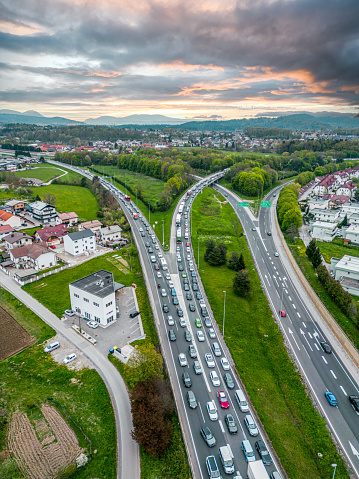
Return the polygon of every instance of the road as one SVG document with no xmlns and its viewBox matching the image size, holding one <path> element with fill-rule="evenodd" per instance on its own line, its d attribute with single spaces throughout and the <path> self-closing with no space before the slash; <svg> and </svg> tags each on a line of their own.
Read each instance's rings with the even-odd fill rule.
<svg viewBox="0 0 359 479">
<path fill-rule="evenodd" d="M 248 208 L 237 207 L 240 197 L 222 187 L 218 187 L 219 191 L 227 196 L 228 200 L 236 212 L 242 224 L 247 241 L 251 248 L 261 280 L 273 311 L 290 346 L 297 362 L 326 420 L 357 477 L 359 477 L 359 417 L 348 401 L 348 395 L 359 395 L 359 390 L 355 368 L 343 363 L 340 356 L 342 352 L 336 350 L 337 345 L 332 342 L 332 338 L 328 338 L 317 321 L 316 314 L 309 310 L 310 305 L 297 289 L 298 279 L 289 273 L 284 263 L 283 250 L 278 249 L 278 239 L 275 243 L 273 218 L 277 197 L 280 187 L 276 188 L 267 196 L 266 200 L 272 200 L 272 208 L 261 208 L 259 219 L 255 219 Z M 332 391 L 338 400 L 338 407 L 331 407 L 323 394 L 327 391 Z M 332 343 L 333 348 L 332 354 L 326 354 L 320 344 L 321 340 Z M 279 310 L 285 310 L 286 317 L 281 317 Z"/>
</svg>

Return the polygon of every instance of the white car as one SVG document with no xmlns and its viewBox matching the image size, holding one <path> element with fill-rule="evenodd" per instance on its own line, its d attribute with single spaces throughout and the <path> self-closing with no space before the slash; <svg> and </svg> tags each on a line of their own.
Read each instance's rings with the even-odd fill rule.
<svg viewBox="0 0 359 479">
<path fill-rule="evenodd" d="M 174 288 L 174 284 L 173 281 L 170 280 L 168 283 L 168 285 L 170 288 Z"/>
<path fill-rule="evenodd" d="M 157 277 L 160 278 L 162 278 L 162 275 L 160 271 L 157 272 Z"/>
<path fill-rule="evenodd" d="M 187 259 L 188 261 L 191 260 L 191 256 L 189 255 L 187 255 Z"/>
<path fill-rule="evenodd" d="M 230 366 L 228 360 L 224 357 L 222 357 L 220 361 L 222 366 L 223 370 L 229 370 L 230 368 Z"/>
<path fill-rule="evenodd" d="M 275 252 L 274 255 L 275 257 L 279 257 L 279 256 L 278 252 Z"/>
<path fill-rule="evenodd" d="M 161 252 L 159 252 L 158 255 L 159 258 L 162 258 L 163 256 Z M 157 247 L 156 249 L 158 249 Z M 156 244 L 156 246 L 157 246 L 157 245 Z"/>
<path fill-rule="evenodd" d="M 189 253 L 191 252 L 190 247 L 186 247 L 186 252 Z"/>
<path fill-rule="evenodd" d="M 168 273 L 166 273 L 166 280 L 170 280 L 171 278 L 170 274 Z"/>
<path fill-rule="evenodd" d="M 216 334 L 214 328 L 209 328 L 208 330 L 208 334 L 211 339 L 215 339 L 216 338 Z"/>
<path fill-rule="evenodd" d="M 180 327 L 184 328 L 185 326 L 186 328 L 186 322 L 184 318 L 185 317 L 180 317 L 179 320 Z"/>
<path fill-rule="evenodd" d="M 143 228 L 142 227 L 138 229 L 140 230 L 138 231 L 143 232 Z"/>
<path fill-rule="evenodd" d="M 71 317 L 75 315 L 74 311 L 70 310 L 65 310 L 65 313 L 66 315 Z"/>
<path fill-rule="evenodd" d="M 207 402 L 207 409 L 209 416 L 210 420 L 213 421 L 218 420 L 218 414 L 216 405 L 214 401 L 211 401 Z"/>
<path fill-rule="evenodd" d="M 205 307 L 205 303 L 203 299 L 200 299 L 199 302 L 200 305 L 204 305 Z"/>
<path fill-rule="evenodd" d="M 201 331 L 197 331 L 197 338 L 199 342 L 203 342 L 205 341 L 205 337 L 203 332 Z"/>
<path fill-rule="evenodd" d="M 178 357 L 178 358 L 180 365 L 180 366 L 184 367 L 188 365 L 187 361 L 186 356 L 184 353 L 180 353 Z"/>
<path fill-rule="evenodd" d="M 214 368 L 215 366 L 215 364 L 212 354 L 208 353 L 206 354 L 205 355 L 205 360 L 207 364 L 208 367 L 210 368 Z"/>
<path fill-rule="evenodd" d="M 93 321 L 90 321 L 86 324 L 91 328 L 95 329 L 100 325 L 97 322 Z"/>
<path fill-rule="evenodd" d="M 211 371 L 210 374 L 210 378 L 212 383 L 215 387 L 219 387 L 220 385 L 220 379 L 216 371 Z"/>
<path fill-rule="evenodd" d="M 159 250 L 159 245 L 156 244 L 155 247 L 156 250 Z"/>
<path fill-rule="evenodd" d="M 161 296 L 163 297 L 167 297 L 167 293 L 165 289 L 162 289 L 161 292 Z"/>
<path fill-rule="evenodd" d="M 69 355 L 62 361 L 66 364 L 67 364 L 76 359 L 77 357 L 75 353 L 73 353 Z"/>
<path fill-rule="evenodd" d="M 169 315 L 167 318 L 168 324 L 169 326 L 173 326 L 175 324 L 174 321 L 173 316 Z"/>
<path fill-rule="evenodd" d="M 191 260 L 187 263 L 191 266 L 193 266 L 193 261 Z"/>
</svg>

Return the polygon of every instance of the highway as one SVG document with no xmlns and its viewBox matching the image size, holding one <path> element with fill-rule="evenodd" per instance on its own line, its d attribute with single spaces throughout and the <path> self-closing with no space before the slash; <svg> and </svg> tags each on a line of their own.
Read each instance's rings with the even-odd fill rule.
<svg viewBox="0 0 359 479">
<path fill-rule="evenodd" d="M 238 207 L 239 197 L 225 188 L 217 187 L 218 191 L 227 196 L 228 200 L 236 212 L 241 222 L 265 290 L 273 311 L 290 346 L 297 362 L 326 420 L 357 477 L 359 477 L 359 415 L 355 412 L 348 399 L 348 395 L 359 395 L 358 385 L 349 372 L 332 345 L 333 354 L 326 354 L 320 345 L 321 341 L 330 342 L 314 319 L 305 302 L 301 297 L 295 284 L 295 280 L 290 277 L 279 252 L 278 257 L 273 254 L 279 250 L 274 242 L 273 234 L 269 237 L 268 232 L 274 232 L 276 227 L 272 222 L 275 211 L 271 212 L 275 207 L 280 187 L 273 190 L 264 200 L 272 201 L 271 208 L 261 208 L 258 220 L 246 208 Z M 331 391 L 336 396 L 338 403 L 337 407 L 330 406 L 324 395 L 325 391 Z M 281 317 L 279 310 L 285 310 L 286 317 Z"/>
</svg>

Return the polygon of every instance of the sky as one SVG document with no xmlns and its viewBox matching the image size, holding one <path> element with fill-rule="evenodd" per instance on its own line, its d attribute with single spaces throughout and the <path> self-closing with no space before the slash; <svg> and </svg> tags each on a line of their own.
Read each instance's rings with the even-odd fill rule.
<svg viewBox="0 0 359 479">
<path fill-rule="evenodd" d="M 132 114 L 158 114 L 185 119 L 227 119 L 257 116 L 262 112 L 317 111 L 359 112 L 359 0 L 201 0 L 52 0 L 0 0 L 0 108 L 20 111 L 35 110 L 47 116 L 62 116 L 80 121 L 104 115 L 120 117 Z"/>
</svg>

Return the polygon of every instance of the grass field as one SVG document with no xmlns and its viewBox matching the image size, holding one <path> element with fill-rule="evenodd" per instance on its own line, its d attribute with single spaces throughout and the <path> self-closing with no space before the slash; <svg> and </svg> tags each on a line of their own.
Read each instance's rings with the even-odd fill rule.
<svg viewBox="0 0 359 479">
<path fill-rule="evenodd" d="M 85 221 L 96 219 L 96 213 L 99 209 L 97 201 L 89 189 L 80 186 L 64 185 L 54 185 L 52 184 L 47 186 L 31 188 L 35 196 L 37 193 L 42 199 L 45 194 L 53 194 L 56 198 L 56 207 L 57 211 L 67 212 L 71 212 L 73 211 L 77 213 L 80 219 L 87 220 Z"/>
<path fill-rule="evenodd" d="M 36 178 L 45 182 L 47 182 L 52 179 L 59 175 L 63 175 L 64 172 L 56 167 L 50 166 L 44 167 L 38 167 L 27 170 L 15 172 L 14 175 L 24 178 Z"/>
<path fill-rule="evenodd" d="M 333 242 L 324 242 L 316 241 L 324 258 L 327 263 L 330 263 L 331 258 L 333 257 L 341 259 L 344 255 L 348 255 L 356 257 L 359 257 L 359 248 L 354 246 L 344 245 L 343 239 L 336 238 Z"/>
<path fill-rule="evenodd" d="M 7 413 L 0 416 L 0 478 L 5 479 L 20 479 L 24 476 L 19 472 L 13 460 L 4 449 L 6 444 L 6 433 L 11 413 L 16 410 L 26 412 L 30 417 L 47 398 L 52 398 L 61 404 L 92 441 L 93 449 L 98 451 L 85 468 L 72 475 L 72 479 L 86 479 L 90 477 L 100 477 L 104 479 L 116 479 L 116 433 L 114 416 L 110 399 L 103 381 L 95 371 L 86 369 L 79 371 L 69 370 L 66 366 L 55 363 L 49 355 L 45 355 L 41 343 L 56 333 L 31 311 L 6 291 L 0 289 L 0 305 L 10 313 L 30 334 L 36 336 L 37 344 L 14 356 L 0 363 L 0 386 L 3 393 L 0 397 L 0 408 Z M 74 428 L 81 446 L 85 447 L 88 445 L 81 434 Z"/>
<path fill-rule="evenodd" d="M 307 395 L 300 377 L 290 359 L 284 346 L 281 332 L 274 320 L 266 298 L 263 292 L 241 227 L 231 207 L 227 204 L 221 206 L 215 199 L 213 191 L 207 188 L 195 201 L 193 208 L 193 243 L 197 261 L 197 242 L 199 236 L 200 248 L 200 273 L 210 303 L 219 326 L 222 331 L 224 291 L 226 291 L 226 311 L 225 338 L 241 378 L 280 459 L 290 479 L 329 478 L 332 474 L 332 463 L 338 463 L 336 477 L 348 478 L 342 459 L 338 455 L 321 416 L 316 411 Z M 204 261 L 205 243 L 210 238 L 223 241 L 227 246 L 229 254 L 233 251 L 243 253 L 251 284 L 251 293 L 247 299 L 237 297 L 232 291 L 232 281 L 235 274 L 225 266 L 217 267 L 210 266 Z M 318 458 L 318 450 L 324 457 Z M 225 199 L 218 194 L 220 201 Z"/>
</svg>

